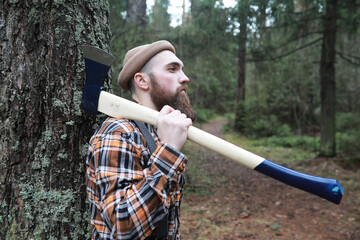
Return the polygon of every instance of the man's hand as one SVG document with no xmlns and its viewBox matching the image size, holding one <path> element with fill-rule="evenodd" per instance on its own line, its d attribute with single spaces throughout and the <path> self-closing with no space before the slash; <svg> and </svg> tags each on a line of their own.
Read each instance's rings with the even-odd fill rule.
<svg viewBox="0 0 360 240">
<path fill-rule="evenodd" d="M 184 146 L 187 139 L 187 135 L 188 129 L 192 124 L 192 120 L 178 110 L 174 110 L 171 106 L 165 105 L 161 110 L 158 116 L 157 122 L 158 134 L 160 140 L 170 145 L 176 149 L 180 151 L 182 150 Z"/>
</svg>

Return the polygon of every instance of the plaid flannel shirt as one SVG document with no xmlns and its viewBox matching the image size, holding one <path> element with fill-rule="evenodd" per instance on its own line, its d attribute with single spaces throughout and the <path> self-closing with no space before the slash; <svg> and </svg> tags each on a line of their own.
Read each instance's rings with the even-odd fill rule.
<svg viewBox="0 0 360 240">
<path fill-rule="evenodd" d="M 144 239 L 152 233 L 160 220 L 168 213 L 169 233 L 170 239 L 181 239 L 178 232 L 179 224 L 179 211 L 182 198 L 183 186 L 185 181 L 182 174 L 187 160 L 186 156 L 165 143 L 160 141 L 153 126 L 146 125 L 157 144 L 157 148 L 152 155 L 146 147 L 146 141 L 132 120 L 108 118 L 91 138 L 86 162 L 87 172 L 87 188 L 91 218 L 92 239 Z"/>
</svg>

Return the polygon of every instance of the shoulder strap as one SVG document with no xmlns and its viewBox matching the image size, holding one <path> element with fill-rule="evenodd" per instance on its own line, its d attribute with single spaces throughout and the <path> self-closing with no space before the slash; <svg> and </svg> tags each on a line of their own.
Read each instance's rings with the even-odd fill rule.
<svg viewBox="0 0 360 240">
<path fill-rule="evenodd" d="M 143 122 L 138 121 L 134 121 L 138 127 L 145 138 L 147 143 L 147 145 L 151 153 L 151 154 L 156 151 L 157 145 L 155 141 L 151 135 L 149 131 Z"/>
<path fill-rule="evenodd" d="M 154 153 L 157 147 L 157 145 L 155 141 L 151 135 L 149 131 L 143 122 L 138 121 L 134 121 L 138 127 L 145 138 L 147 143 L 147 145 L 152 155 L 152 153 Z M 159 222 L 157 227 L 156 229 L 156 233 L 157 239 L 166 239 L 168 234 L 168 214 L 166 214 L 164 218 Z"/>
</svg>

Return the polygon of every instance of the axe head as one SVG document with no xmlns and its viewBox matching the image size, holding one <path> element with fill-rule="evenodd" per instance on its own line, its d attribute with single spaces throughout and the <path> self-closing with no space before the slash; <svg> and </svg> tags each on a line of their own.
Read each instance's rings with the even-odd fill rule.
<svg viewBox="0 0 360 240">
<path fill-rule="evenodd" d="M 79 47 L 82 49 L 85 63 L 85 67 L 86 77 L 85 83 L 83 91 L 81 108 L 86 111 L 93 114 L 98 114 L 98 102 L 100 93 L 103 89 L 104 78 L 108 72 L 111 66 L 115 60 L 114 56 L 97 47 L 92 46 L 88 45 L 83 45 Z"/>
</svg>

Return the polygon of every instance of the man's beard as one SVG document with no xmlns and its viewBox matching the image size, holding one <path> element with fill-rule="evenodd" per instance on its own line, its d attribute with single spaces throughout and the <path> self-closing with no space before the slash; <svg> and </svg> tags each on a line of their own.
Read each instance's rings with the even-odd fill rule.
<svg viewBox="0 0 360 240">
<path fill-rule="evenodd" d="M 189 118 L 193 121 L 195 121 L 197 114 L 193 109 L 187 94 L 186 93 L 187 86 L 184 84 L 178 88 L 175 94 L 171 93 L 172 92 L 165 91 L 159 86 L 158 81 L 153 75 L 154 74 L 149 74 L 151 81 L 152 90 L 150 92 L 150 96 L 154 104 L 159 112 L 163 106 L 168 105 L 177 110 L 183 113 Z"/>
</svg>

